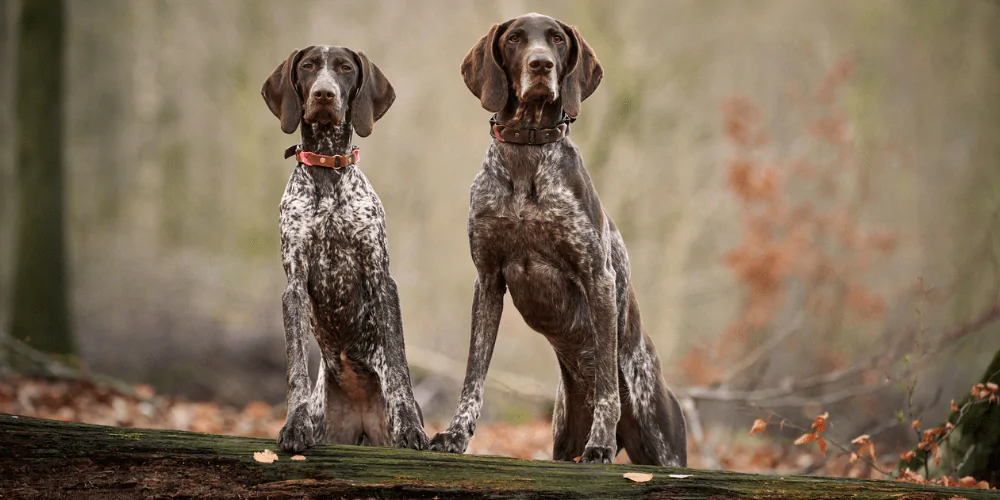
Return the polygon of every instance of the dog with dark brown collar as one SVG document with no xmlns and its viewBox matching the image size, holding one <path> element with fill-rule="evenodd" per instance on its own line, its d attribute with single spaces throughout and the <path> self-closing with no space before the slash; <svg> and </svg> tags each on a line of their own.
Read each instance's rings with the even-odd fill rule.
<svg viewBox="0 0 1000 500">
<path fill-rule="evenodd" d="M 527 324 L 546 337 L 556 352 L 561 374 L 553 415 L 554 459 L 610 464 L 623 446 L 634 464 L 686 466 L 686 427 L 678 402 L 662 380 L 658 355 L 643 327 L 623 239 L 602 206 L 578 150 L 569 138 L 569 123 L 579 115 L 581 103 L 597 89 L 604 72 L 594 52 L 575 28 L 544 15 L 530 14 L 496 25 L 471 49 L 460 67 L 466 84 L 486 110 L 496 113 L 489 131 L 494 138 L 472 186 L 468 230 L 472 256 L 477 272 L 473 293 L 471 343 L 462 396 L 450 426 L 431 440 L 430 449 L 463 453 L 474 432 L 483 400 L 484 383 L 496 339 L 506 290 Z"/>
<path fill-rule="evenodd" d="M 277 442 L 284 451 L 297 452 L 318 443 L 394 446 L 424 449 L 427 445 L 420 409 L 414 399 L 406 358 L 397 286 L 390 274 L 383 205 L 359 167 L 360 151 L 351 145 L 353 131 L 366 138 L 394 101 L 394 89 L 379 68 L 363 53 L 341 47 L 313 46 L 292 52 L 264 83 L 261 94 L 285 133 L 292 134 L 301 126 L 301 143 L 288 149 L 284 157 L 295 156 L 297 161 L 279 206 L 282 262 L 288 283 L 282 298 L 287 360 L 287 416 Z M 316 337 L 322 355 L 315 387 L 311 387 L 307 363 L 309 336 Z"/>
</svg>

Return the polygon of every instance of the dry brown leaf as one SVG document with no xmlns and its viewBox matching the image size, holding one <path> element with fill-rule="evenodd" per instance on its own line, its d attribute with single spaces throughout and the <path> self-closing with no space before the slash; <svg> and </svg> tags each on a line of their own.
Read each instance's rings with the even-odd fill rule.
<svg viewBox="0 0 1000 500">
<path fill-rule="evenodd" d="M 960 412 L 960 409 L 956 404 L 954 400 L 951 400 L 951 410 L 954 412 Z"/>
<path fill-rule="evenodd" d="M 254 452 L 253 457 L 257 462 L 266 463 L 272 463 L 280 458 L 273 452 L 266 448 L 263 452 Z"/>
<path fill-rule="evenodd" d="M 872 461 L 877 461 L 874 448 L 874 442 L 869 439 L 864 441 L 857 453 L 861 456 L 867 454 L 871 457 Z"/>
<path fill-rule="evenodd" d="M 853 464 L 857 462 L 859 458 L 858 454 L 854 452 L 851 452 L 849 462 L 851 464 Z"/>
<path fill-rule="evenodd" d="M 920 425 L 920 420 L 913 420 L 911 423 L 911 428 L 914 429 L 918 429 Z"/>
<path fill-rule="evenodd" d="M 958 482 L 958 486 L 968 488 L 973 488 L 977 486 L 977 481 L 974 477 L 970 476 L 966 476 L 959 479 Z"/>
<path fill-rule="evenodd" d="M 992 382 L 988 382 L 985 384 L 987 389 L 988 389 L 992 392 L 997 392 L 1000 388 L 997 383 Z"/>
<path fill-rule="evenodd" d="M 649 473 L 643 473 L 631 472 L 623 474 L 623 477 L 630 480 L 634 482 L 647 482 L 653 478 L 653 474 Z"/>
<path fill-rule="evenodd" d="M 823 454 L 826 454 L 827 448 L 827 446 L 825 440 L 821 437 L 820 436 L 817 440 L 818 445 L 820 449 Z"/>
<path fill-rule="evenodd" d="M 826 412 L 819 416 L 815 417 L 814 421 L 812 425 L 812 429 L 816 431 L 816 434 L 821 434 L 825 431 L 829 414 L 830 413 Z"/>
<path fill-rule="evenodd" d="M 794 445 L 801 445 L 810 443 L 814 441 L 819 438 L 818 434 L 812 433 L 805 433 L 794 441 Z"/>
<path fill-rule="evenodd" d="M 910 462 L 914 457 L 915 459 L 915 452 L 911 450 L 900 455 L 900 459 L 906 462 Z"/>
<path fill-rule="evenodd" d="M 764 420 L 758 418 L 754 422 L 749 434 L 750 437 L 754 436 L 755 434 L 762 433 L 766 430 L 767 424 Z"/>
<path fill-rule="evenodd" d="M 582 457 L 580 456 L 576 456 L 578 457 L 573 458 L 573 462 L 579 463 Z"/>
<path fill-rule="evenodd" d="M 983 480 L 984 481 L 979 481 L 977 484 L 977 488 L 980 489 L 984 489 L 989 490 L 990 488 L 989 484 L 987 481 Z"/>
<path fill-rule="evenodd" d="M 305 461 L 306 459 L 306 457 L 302 455 L 295 455 L 289 458 L 292 460 L 295 461 Z"/>
<path fill-rule="evenodd" d="M 861 435 L 852 440 L 851 443 L 857 445 L 863 445 L 869 442 L 870 440 L 870 435 L 864 434 L 866 435 Z"/>
</svg>

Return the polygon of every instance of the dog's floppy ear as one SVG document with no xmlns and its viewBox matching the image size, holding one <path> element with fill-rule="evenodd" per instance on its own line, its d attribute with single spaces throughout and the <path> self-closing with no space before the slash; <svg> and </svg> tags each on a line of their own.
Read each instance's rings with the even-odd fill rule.
<svg viewBox="0 0 1000 500">
<path fill-rule="evenodd" d="M 498 54 L 497 39 L 502 37 L 510 23 L 509 21 L 502 24 L 494 24 L 488 33 L 477 42 L 469 52 L 463 61 L 461 70 L 465 83 L 471 92 L 481 100 L 483 108 L 492 112 L 498 112 L 505 107 L 509 92 L 509 83 L 504 71 L 500 66 Z"/>
<path fill-rule="evenodd" d="M 385 114 L 395 99 L 394 89 L 388 80 L 378 67 L 362 52 L 355 52 L 356 60 L 360 67 L 361 80 L 352 103 L 352 119 L 354 130 L 362 137 L 367 137 L 372 133 L 375 122 Z"/>
<path fill-rule="evenodd" d="M 295 132 L 302 118 L 302 99 L 299 92 L 297 78 L 297 65 L 302 55 L 313 47 L 308 47 L 302 50 L 294 50 L 286 60 L 279 65 L 265 82 L 262 87 L 261 94 L 272 113 L 281 121 L 281 130 L 287 134 Z"/>
<path fill-rule="evenodd" d="M 570 117 L 575 118 L 579 115 L 582 101 L 586 99 L 597 89 L 603 76 L 603 69 L 593 50 L 586 42 L 575 27 L 558 22 L 570 39 L 570 48 L 567 60 L 566 72 L 561 86 L 562 90 L 562 105 L 564 110 Z"/>
</svg>

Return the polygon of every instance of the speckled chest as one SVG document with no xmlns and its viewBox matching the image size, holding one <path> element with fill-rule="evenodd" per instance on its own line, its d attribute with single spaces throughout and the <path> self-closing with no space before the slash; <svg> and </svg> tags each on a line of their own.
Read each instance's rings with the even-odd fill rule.
<svg viewBox="0 0 1000 500">
<path fill-rule="evenodd" d="M 365 322 L 366 304 L 370 299 L 366 284 L 372 282 L 372 274 L 389 272 L 385 231 L 384 212 L 381 202 L 366 178 L 356 167 L 349 167 L 339 172 L 315 167 L 302 167 L 300 182 L 312 188 L 295 193 L 286 192 L 285 197 L 300 197 L 298 205 L 309 205 L 302 222 L 309 241 L 305 253 L 309 263 L 308 288 L 320 330 L 333 340 L 356 333 L 359 326 Z M 283 198 L 282 207 L 293 206 Z M 289 217 L 283 210 L 282 219 Z"/>
<path fill-rule="evenodd" d="M 580 187 L 572 182 L 574 176 L 579 174 L 578 151 L 568 140 L 541 146 L 522 146 L 493 143 L 487 153 L 483 166 L 472 185 L 469 224 L 470 242 L 476 266 L 497 266 L 504 267 L 540 264 L 569 271 L 588 265 L 592 255 L 591 248 L 596 235 L 593 220 L 579 196 Z"/>
</svg>

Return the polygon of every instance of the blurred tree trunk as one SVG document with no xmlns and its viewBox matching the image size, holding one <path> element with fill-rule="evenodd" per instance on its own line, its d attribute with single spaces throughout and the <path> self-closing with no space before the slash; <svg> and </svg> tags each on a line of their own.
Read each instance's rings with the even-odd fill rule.
<svg viewBox="0 0 1000 500">
<path fill-rule="evenodd" d="M 20 16 L 20 37 L 16 75 L 17 121 L 19 131 L 16 170 L 18 196 L 17 247 L 15 254 L 11 333 L 36 348 L 48 352 L 66 354 L 74 352 L 74 343 L 69 329 L 65 243 L 63 145 L 63 104 L 64 6 L 61 0 L 33 0 L 24 4 Z"/>
<path fill-rule="evenodd" d="M 14 201 L 15 165 L 14 103 L 13 86 L 15 72 L 20 2 L 16 0 L 9 0 L 0 7 L 0 376 L 3 376 L 7 366 L 7 356 L 2 338 L 7 334 L 10 320 L 12 273 L 12 254 L 15 247 L 13 224 Z"/>
</svg>

